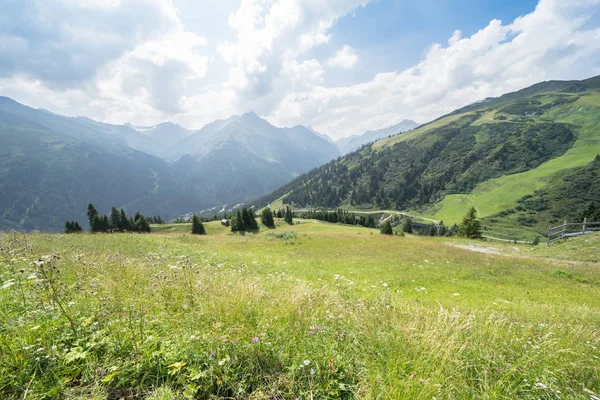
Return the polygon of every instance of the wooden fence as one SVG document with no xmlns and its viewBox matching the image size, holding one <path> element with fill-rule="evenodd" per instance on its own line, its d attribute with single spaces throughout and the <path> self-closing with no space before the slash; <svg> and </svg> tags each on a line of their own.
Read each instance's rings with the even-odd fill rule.
<svg viewBox="0 0 600 400">
<path fill-rule="evenodd" d="M 565 220 L 563 225 L 552 227 L 549 228 L 547 238 L 547 245 L 553 242 L 563 239 L 582 235 L 589 234 L 600 231 L 600 222 L 589 222 L 585 220 L 581 223 L 569 223 Z"/>
</svg>

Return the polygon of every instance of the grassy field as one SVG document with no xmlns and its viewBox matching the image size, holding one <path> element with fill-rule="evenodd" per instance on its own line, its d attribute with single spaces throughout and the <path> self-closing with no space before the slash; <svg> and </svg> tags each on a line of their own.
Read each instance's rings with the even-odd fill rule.
<svg viewBox="0 0 600 400">
<path fill-rule="evenodd" d="M 443 238 L 383 236 L 377 230 L 302 220 L 299 225 L 282 225 L 253 234 L 233 235 L 217 222 L 205 224 L 209 236 L 191 236 L 188 225 L 163 225 L 152 234 L 76 235 L 0 233 L 0 399 L 148 399 L 223 398 L 250 399 L 294 398 L 397 399 L 488 399 L 511 398 L 538 399 L 592 399 L 600 394 L 600 293 L 599 236 L 579 238 L 549 248 L 503 245 Z"/>
</svg>

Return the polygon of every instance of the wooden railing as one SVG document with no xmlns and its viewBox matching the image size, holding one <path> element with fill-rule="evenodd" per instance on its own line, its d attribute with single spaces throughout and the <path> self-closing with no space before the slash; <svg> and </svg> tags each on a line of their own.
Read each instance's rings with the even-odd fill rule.
<svg viewBox="0 0 600 400">
<path fill-rule="evenodd" d="M 552 227 L 549 228 L 547 238 L 547 245 L 553 242 L 563 239 L 582 235 L 589 234 L 600 231 L 600 222 L 589 222 L 585 220 L 581 223 L 569 223 L 565 220 L 563 225 Z"/>
</svg>

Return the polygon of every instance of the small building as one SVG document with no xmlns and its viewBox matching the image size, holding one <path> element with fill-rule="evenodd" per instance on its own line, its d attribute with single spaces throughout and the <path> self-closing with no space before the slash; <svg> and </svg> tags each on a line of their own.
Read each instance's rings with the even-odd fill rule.
<svg viewBox="0 0 600 400">
<path fill-rule="evenodd" d="M 227 227 L 231 226 L 230 225 L 230 221 L 227 219 L 222 219 L 221 221 L 221 225 Z"/>
</svg>

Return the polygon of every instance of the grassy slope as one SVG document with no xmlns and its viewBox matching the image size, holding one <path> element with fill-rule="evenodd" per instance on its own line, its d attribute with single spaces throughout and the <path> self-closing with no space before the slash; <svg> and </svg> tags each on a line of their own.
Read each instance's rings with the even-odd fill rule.
<svg viewBox="0 0 600 400">
<path fill-rule="evenodd" d="M 550 190 L 555 193 L 561 184 L 558 174 L 588 165 L 600 151 L 600 95 L 597 84 L 590 84 L 588 89 L 575 103 L 559 104 L 549 108 L 541 115 L 533 116 L 528 114 L 532 124 L 548 122 L 557 122 L 571 124 L 576 127 L 577 139 L 572 148 L 562 155 L 526 172 L 507 175 L 479 183 L 471 193 L 446 195 L 440 202 L 421 210 L 408 210 L 412 215 L 416 213 L 424 217 L 443 221 L 447 224 L 459 223 L 468 208 L 475 206 L 483 219 L 493 217 L 493 223 L 486 221 L 489 229 L 487 235 L 508 239 L 531 240 L 545 230 L 551 219 L 561 218 L 539 214 L 541 219 L 530 227 L 524 226 L 512 217 L 494 216 L 499 212 L 515 208 L 518 204 L 518 200 L 539 190 Z M 501 116 L 509 121 L 518 120 L 518 116 L 501 112 L 503 107 L 514 104 L 529 96 L 535 96 L 535 100 L 539 100 L 541 106 L 551 105 L 562 96 L 579 96 L 583 93 L 569 94 L 568 84 L 561 82 L 548 82 L 491 101 L 467 107 L 408 133 L 379 141 L 373 145 L 373 149 L 380 150 L 408 140 L 424 140 L 439 128 L 452 124 L 465 115 L 472 115 L 476 112 L 483 111 L 482 116 L 472 125 L 477 126 L 502 123 L 496 116 Z M 271 203 L 276 209 L 282 205 L 283 196 Z M 345 204 L 341 208 L 348 209 L 355 208 Z M 477 140 L 485 140 L 485 137 L 477 136 Z M 352 168 L 350 161 L 346 161 L 347 166 Z M 559 209 L 558 203 L 553 205 Z"/>
<path fill-rule="evenodd" d="M 555 254 L 546 249 L 505 246 L 505 256 L 478 253 L 454 247 L 471 243 L 459 240 L 384 236 L 374 230 L 302 220 L 299 225 L 283 226 L 257 234 L 233 235 L 214 221 L 205 225 L 212 236 L 195 236 L 185 233 L 157 233 L 149 235 L 40 235 L 0 234 L 0 318 L 0 398 L 20 398 L 28 386 L 30 399 L 53 397 L 109 399 L 127 395 L 157 399 L 175 399 L 194 392 L 197 397 L 264 398 L 553 398 L 559 390 L 564 398 L 590 398 L 588 390 L 600 394 L 599 346 L 600 272 L 597 264 L 572 264 L 540 259 Z M 76 339 L 64 315 L 38 282 L 41 271 L 30 263 L 42 255 L 59 253 L 57 290 L 77 328 Z M 561 251 L 566 259 L 590 247 L 579 239 L 576 248 Z M 292 231 L 279 240 L 272 232 Z M 313 325 L 326 327 L 314 333 Z"/>
<path fill-rule="evenodd" d="M 515 207 L 520 198 L 537 190 L 544 188 L 549 178 L 558 171 L 588 165 L 600 151 L 600 138 L 598 131 L 600 124 L 600 93 L 581 97 L 574 105 L 569 104 L 552 110 L 552 113 L 544 116 L 560 122 L 571 123 L 580 125 L 578 140 L 569 151 L 563 155 L 547 162 L 536 168 L 523 173 L 508 175 L 495 179 L 491 179 L 476 186 L 472 193 L 448 195 L 430 212 L 423 215 L 433 218 L 442 219 L 451 223 L 458 223 L 468 208 L 475 206 L 479 211 L 481 217 L 491 216 L 501 211 Z"/>
</svg>

